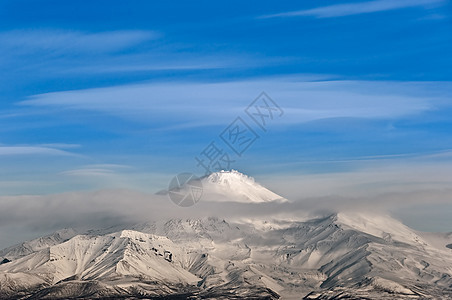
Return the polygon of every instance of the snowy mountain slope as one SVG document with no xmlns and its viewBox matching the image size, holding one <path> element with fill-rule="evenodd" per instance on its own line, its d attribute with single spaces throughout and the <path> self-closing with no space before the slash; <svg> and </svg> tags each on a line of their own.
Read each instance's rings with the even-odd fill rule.
<svg viewBox="0 0 452 300">
<path fill-rule="evenodd" d="M 280 266 L 305 270 L 319 270 L 325 277 L 319 287 L 329 289 L 345 284 L 349 285 L 364 284 L 363 278 L 381 278 L 385 282 L 389 281 L 405 286 L 411 286 L 421 282 L 432 286 L 439 285 L 445 288 L 450 288 L 452 283 L 452 251 L 445 251 L 429 244 L 414 232 L 397 221 L 386 217 L 379 219 L 374 216 L 367 216 L 369 225 L 363 225 L 362 219 L 355 218 L 355 214 L 347 215 L 339 214 L 316 220 L 295 224 L 288 228 L 267 232 L 261 236 L 267 239 L 259 244 L 268 246 L 273 242 L 277 252 L 273 261 L 278 261 Z M 376 228 L 385 228 L 384 232 L 380 236 L 369 233 L 377 233 Z M 261 250 L 261 256 L 265 259 L 266 255 Z M 247 243 L 252 248 L 253 244 Z"/>
<path fill-rule="evenodd" d="M 167 238 L 129 230 L 122 231 L 103 236 L 96 236 L 78 235 L 67 241 L 60 244 L 51 246 L 0 266 L 0 274 L 5 276 L 0 282 L 0 293 L 11 294 L 8 285 L 13 285 L 17 288 L 23 284 L 27 284 L 26 288 L 31 289 L 30 282 L 34 283 L 34 287 L 38 288 L 44 284 L 50 286 L 65 281 L 80 281 L 85 282 L 94 280 L 105 282 L 121 280 L 121 286 L 129 286 L 127 278 L 132 278 L 132 282 L 140 280 L 155 282 L 165 282 L 165 285 L 171 284 L 176 285 L 195 285 L 200 279 L 183 268 L 182 265 L 187 263 L 188 259 L 180 248 Z"/>
<path fill-rule="evenodd" d="M 94 236 L 78 235 L 66 242 L 49 247 L 1 266 L 2 270 L 5 268 L 12 272 L 23 272 L 32 271 L 29 273 L 50 274 L 54 283 L 76 275 L 78 279 L 106 278 L 114 277 L 118 275 L 141 275 L 159 279 L 164 278 L 171 281 L 196 282 L 197 278 L 183 270 L 180 266 L 185 258 L 179 249 L 169 239 L 129 230 L 123 231 L 104 236 Z M 147 266 L 143 269 L 142 261 Z"/>
<path fill-rule="evenodd" d="M 88 290 L 98 297 L 125 295 L 154 295 L 182 294 L 215 298 L 226 297 L 298 298 L 303 294 L 312 299 L 328 299 L 329 295 L 343 295 L 383 299 L 392 297 L 412 299 L 435 295 L 441 299 L 451 298 L 452 272 L 452 251 L 437 248 L 402 224 L 387 217 L 361 216 L 338 214 L 302 222 L 290 222 L 275 219 L 273 226 L 256 226 L 252 223 L 232 224 L 217 218 L 189 219 L 185 220 L 175 219 L 164 222 L 151 222 L 134 226 L 134 230 L 126 230 L 98 236 L 78 235 L 67 241 L 54 245 L 0 266 L 0 295 L 17 295 L 17 291 L 29 291 L 29 295 L 60 295 L 83 293 Z"/>
</svg>

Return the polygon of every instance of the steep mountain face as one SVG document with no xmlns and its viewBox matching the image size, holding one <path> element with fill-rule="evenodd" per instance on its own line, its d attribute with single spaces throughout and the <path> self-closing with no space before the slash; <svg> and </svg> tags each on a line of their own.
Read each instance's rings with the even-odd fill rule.
<svg viewBox="0 0 452 300">
<path fill-rule="evenodd" d="M 79 234 L 68 230 L 0 251 L 0 261 L 5 260 L 0 266 L 0 299 L 136 299 L 140 298 L 191 299 L 429 299 L 452 299 L 452 250 L 448 245 L 452 244 L 452 235 L 419 233 L 387 216 L 353 213 L 339 213 L 303 221 L 249 219 L 232 222 L 217 218 L 181 219 L 143 223 L 125 228 Z M 214 184 L 231 184 L 227 177 L 211 177 Z"/>
</svg>

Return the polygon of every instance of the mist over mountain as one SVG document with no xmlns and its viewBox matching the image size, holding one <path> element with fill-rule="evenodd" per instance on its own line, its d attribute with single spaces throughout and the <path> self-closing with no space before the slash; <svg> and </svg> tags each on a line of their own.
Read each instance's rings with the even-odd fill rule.
<svg viewBox="0 0 452 300">
<path fill-rule="evenodd" d="M 243 211 L 233 216 L 234 207 L 225 218 L 214 216 L 177 217 L 168 215 L 128 224 L 119 223 L 108 228 L 90 230 L 64 229 L 47 236 L 0 250 L 0 299 L 135 299 L 141 298 L 198 299 L 452 299 L 452 234 L 437 234 L 417 232 L 391 217 L 379 212 L 349 212 L 290 214 L 291 203 L 260 185 L 246 175 L 235 171 L 214 173 L 202 180 L 208 195 L 221 195 L 221 201 L 205 202 L 224 207 L 238 205 Z M 285 205 L 287 211 L 280 215 L 262 213 Z M 262 207 L 261 212 L 253 214 L 251 208 Z M 167 199 L 174 209 L 179 209 Z M 200 208 L 202 213 L 208 212 Z"/>
</svg>

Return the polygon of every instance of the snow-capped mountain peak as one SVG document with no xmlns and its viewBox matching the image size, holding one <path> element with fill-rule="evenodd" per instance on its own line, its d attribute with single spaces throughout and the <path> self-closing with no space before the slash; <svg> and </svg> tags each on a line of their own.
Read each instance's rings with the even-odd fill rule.
<svg viewBox="0 0 452 300">
<path fill-rule="evenodd" d="M 202 179 L 204 191 L 207 196 L 202 198 L 208 201 L 226 201 L 248 203 L 262 203 L 275 201 L 286 202 L 286 199 L 264 187 L 255 181 L 254 178 L 250 177 L 235 170 L 223 171 L 213 173 Z"/>
<path fill-rule="evenodd" d="M 236 170 L 226 171 L 223 170 L 218 172 L 212 173 L 207 177 L 207 180 L 212 183 L 214 183 L 232 188 L 236 185 L 241 183 L 242 184 L 255 184 L 255 182 L 254 178 L 246 175 Z"/>
</svg>

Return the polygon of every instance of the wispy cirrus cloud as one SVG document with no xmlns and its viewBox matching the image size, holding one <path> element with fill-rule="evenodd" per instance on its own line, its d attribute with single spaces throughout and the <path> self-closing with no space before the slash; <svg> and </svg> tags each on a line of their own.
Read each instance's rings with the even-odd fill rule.
<svg viewBox="0 0 452 300">
<path fill-rule="evenodd" d="M 49 147 L 37 146 L 0 146 L 0 156 L 7 156 L 7 155 L 11 156 L 16 155 L 36 155 L 69 156 L 78 156 L 78 155 L 70 152 L 54 148 Z"/>
<path fill-rule="evenodd" d="M 52 143 L 48 144 L 41 144 L 37 146 L 48 148 L 65 149 L 71 149 L 80 148 L 81 146 L 80 144 L 76 144 L 62 143 Z"/>
<path fill-rule="evenodd" d="M 416 7 L 425 7 L 425 8 L 445 2 L 444 0 L 378 0 L 374 1 L 370 1 L 353 3 L 338 4 L 327 6 L 319 7 L 311 9 L 292 11 L 280 13 L 261 16 L 258 18 L 282 18 L 286 17 L 309 16 L 320 18 L 328 18 L 339 17 L 363 14 L 387 11 Z"/>
<path fill-rule="evenodd" d="M 0 38 L 1 48 L 22 52 L 48 51 L 55 52 L 68 52 L 72 54 L 81 53 L 89 53 L 96 52 L 100 53 L 120 50 L 126 48 L 133 46 L 146 41 L 158 38 L 160 34 L 153 31 L 130 30 L 101 32 L 89 32 L 62 30 L 52 30 L 13 30 L 0 33 Z"/>
<path fill-rule="evenodd" d="M 83 169 L 79 169 L 67 171 L 61 173 L 62 175 L 75 176 L 83 176 L 81 177 L 90 176 L 109 176 L 114 174 L 114 171 L 108 169 L 94 168 L 87 168 Z"/>
<path fill-rule="evenodd" d="M 94 176 L 99 177 L 109 177 L 121 174 L 119 171 L 123 171 L 132 168 L 129 166 L 117 164 L 93 164 L 91 165 L 84 165 L 79 168 L 62 172 L 61 171 L 61 175 L 69 176 L 90 177 Z"/>
<path fill-rule="evenodd" d="M 196 45 L 182 45 L 172 40 L 159 31 L 147 30 L 125 30 L 93 32 L 55 29 L 17 29 L 19 30 L 0 31 L 0 66 L 17 72 L 23 70 L 40 74 L 45 77 L 77 76 L 81 74 L 89 74 L 93 76 L 116 73 L 171 72 L 180 72 L 210 70 L 229 68 L 259 67 L 264 64 L 268 65 L 280 63 L 281 58 L 271 59 L 267 57 L 258 58 L 254 55 L 236 54 L 225 51 L 218 51 L 200 54 L 189 50 Z"/>
<path fill-rule="evenodd" d="M 437 97 L 428 92 L 432 86 L 441 86 L 443 83 L 413 83 L 346 81 L 332 81 L 310 82 L 294 78 L 285 78 L 263 79 L 213 83 L 191 82 L 152 83 L 50 93 L 37 95 L 19 103 L 23 106 L 34 107 L 54 107 L 69 110 L 82 110 L 95 111 L 139 121 L 163 123 L 166 128 L 178 124 L 186 124 L 191 126 L 221 125 L 228 122 L 245 108 L 257 95 L 261 91 L 266 91 L 283 107 L 286 113 L 282 121 L 286 124 L 297 124 L 321 119 L 350 117 L 374 119 L 387 118 L 395 118 L 422 113 L 434 109 L 445 101 L 442 97 Z M 389 90 L 384 94 L 378 93 L 383 89 Z"/>
</svg>

